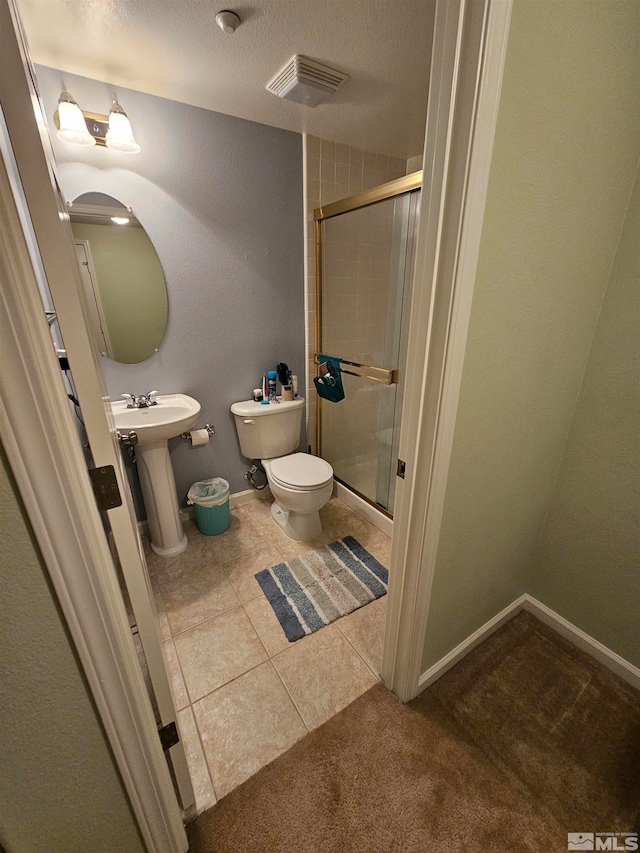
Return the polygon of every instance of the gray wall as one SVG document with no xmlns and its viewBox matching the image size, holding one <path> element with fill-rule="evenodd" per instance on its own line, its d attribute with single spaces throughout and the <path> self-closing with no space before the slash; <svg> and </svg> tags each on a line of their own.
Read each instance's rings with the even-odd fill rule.
<svg viewBox="0 0 640 853">
<path fill-rule="evenodd" d="M 179 497 L 183 498 L 192 481 L 218 475 L 230 481 L 232 492 L 248 487 L 242 476 L 249 463 L 241 456 L 229 407 L 232 402 L 249 398 L 264 372 L 284 360 L 302 381 L 305 369 L 302 168 L 302 137 L 293 133 L 129 90 L 118 88 L 118 98 L 129 116 L 142 151 L 136 155 L 119 154 L 103 148 L 82 149 L 52 138 L 63 190 L 68 201 L 89 190 L 107 193 L 133 209 L 155 245 L 168 284 L 169 316 L 167 333 L 159 353 L 140 365 L 122 365 L 103 359 L 108 389 L 114 399 L 124 392 L 143 392 L 157 387 L 162 392 L 184 392 L 201 401 L 202 415 L 197 427 L 211 421 L 218 433 L 206 447 L 192 448 L 178 438 L 170 444 Z M 111 101 L 111 85 L 64 73 L 68 89 L 83 109 L 107 114 Z M 58 105 L 61 72 L 38 66 L 38 83 L 49 120 Z"/>
<path fill-rule="evenodd" d="M 531 591 L 536 597 L 632 663 L 640 667 L 640 417 L 640 179 L 636 178 L 635 187 L 621 236 L 573 421 L 531 580 Z"/>
<path fill-rule="evenodd" d="M 2 653 L 0 661 L 0 729 L 3 738 L 0 753 L 0 843 L 8 853 L 85 853 L 89 850 L 99 853 L 140 853 L 144 850 L 124 791 L 49 582 L 3 451 L 0 445 L 0 587 L 2 591 Z"/>
<path fill-rule="evenodd" d="M 456 428 L 428 623 L 423 672 L 528 588 L 538 543 L 554 489 L 635 174 L 640 146 L 640 91 L 637 58 L 640 4 L 630 2 L 518 0 L 514 4 Z M 610 581 L 619 585 L 617 599 L 629 588 L 623 574 L 612 572 Z M 599 585 L 585 596 L 592 611 L 598 608 Z"/>
</svg>

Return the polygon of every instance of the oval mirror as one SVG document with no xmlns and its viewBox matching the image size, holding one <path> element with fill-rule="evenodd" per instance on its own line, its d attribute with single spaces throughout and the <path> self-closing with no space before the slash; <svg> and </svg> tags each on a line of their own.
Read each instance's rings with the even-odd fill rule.
<svg viewBox="0 0 640 853">
<path fill-rule="evenodd" d="M 133 364 L 147 360 L 159 347 L 164 337 L 168 314 L 168 296 L 163 272 L 153 244 L 133 212 L 116 199 L 101 193 L 85 193 L 74 200 L 69 210 L 77 257 L 79 261 L 88 305 L 90 330 L 101 353 L 120 363 Z"/>
</svg>

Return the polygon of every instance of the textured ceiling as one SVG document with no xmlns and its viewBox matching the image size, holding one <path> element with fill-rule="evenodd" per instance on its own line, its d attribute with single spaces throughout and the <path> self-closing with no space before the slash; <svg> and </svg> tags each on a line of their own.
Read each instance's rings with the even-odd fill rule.
<svg viewBox="0 0 640 853">
<path fill-rule="evenodd" d="M 334 139 L 367 150 L 406 158 L 422 153 L 434 7 L 434 0 L 261 0 L 229 6 L 196 0 L 18 0 L 33 61 L 84 76 L 274 126 Z M 295 52 L 327 63 L 349 74 L 351 79 L 326 103 L 314 109 L 278 98 L 265 90 L 265 86 Z M 215 13 L 231 7 L 243 21 L 234 35 L 225 35 L 215 24 Z M 101 111 L 97 106 L 82 105 L 84 109 Z"/>
</svg>

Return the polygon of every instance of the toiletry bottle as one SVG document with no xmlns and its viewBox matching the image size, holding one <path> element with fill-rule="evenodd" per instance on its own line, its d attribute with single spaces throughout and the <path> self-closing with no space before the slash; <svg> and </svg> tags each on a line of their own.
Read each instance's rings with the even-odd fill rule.
<svg viewBox="0 0 640 853">
<path fill-rule="evenodd" d="M 294 396 L 296 399 L 298 396 L 298 379 L 297 375 L 292 375 L 291 379 L 292 381 L 293 390 Z"/>
<path fill-rule="evenodd" d="M 267 375 L 263 373 L 262 384 L 262 398 L 259 402 L 263 405 L 267 405 L 269 402 L 268 392 Z"/>
<path fill-rule="evenodd" d="M 270 403 L 276 401 L 276 371 L 272 370 L 267 372 L 268 386 L 268 398 Z"/>
</svg>

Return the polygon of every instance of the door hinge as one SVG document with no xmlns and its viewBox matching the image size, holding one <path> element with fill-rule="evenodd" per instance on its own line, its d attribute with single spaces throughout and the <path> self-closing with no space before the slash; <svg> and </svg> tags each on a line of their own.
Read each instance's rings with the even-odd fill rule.
<svg viewBox="0 0 640 853">
<path fill-rule="evenodd" d="M 109 465 L 88 470 L 99 511 L 105 511 L 122 505 L 122 500 L 118 486 L 114 468 L 113 466 Z"/>
<path fill-rule="evenodd" d="M 405 478 L 406 462 L 398 458 L 397 463 L 397 469 L 396 473 L 399 478 L 403 479 Z"/>
<path fill-rule="evenodd" d="M 178 743 L 179 743 L 179 735 L 177 729 L 176 723 L 173 721 L 166 725 L 158 728 L 158 733 L 163 751 L 166 751 Z"/>
</svg>

